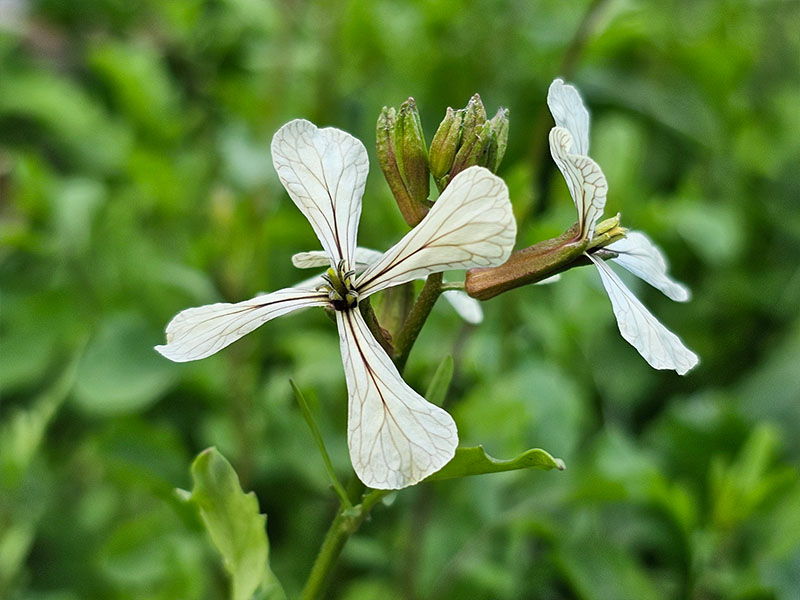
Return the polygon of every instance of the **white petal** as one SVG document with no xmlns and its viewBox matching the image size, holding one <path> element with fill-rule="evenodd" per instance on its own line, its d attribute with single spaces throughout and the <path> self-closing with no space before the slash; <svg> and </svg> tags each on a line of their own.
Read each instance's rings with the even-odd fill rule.
<svg viewBox="0 0 800 600">
<path fill-rule="evenodd" d="M 560 281 L 561 277 L 560 273 L 556 274 L 541 280 L 535 283 L 535 285 L 548 285 Z"/>
<path fill-rule="evenodd" d="M 355 262 L 357 266 L 353 267 L 362 271 L 379 260 L 385 254 L 380 251 L 363 247 L 357 247 L 355 253 Z"/>
<path fill-rule="evenodd" d="M 423 220 L 375 263 L 371 265 L 355 284 L 362 298 L 382 289 L 446 270 L 464 269 L 499 265 L 506 261 L 514 245 L 516 233 L 516 225 L 506 185 L 502 180 L 483 167 L 473 166 L 459 173 L 450 183 Z"/>
<path fill-rule="evenodd" d="M 557 127 L 565 128 L 571 133 L 574 146 L 570 150 L 573 154 L 587 156 L 589 148 L 589 114 L 576 88 L 565 83 L 560 79 L 556 79 L 551 84 L 548 93 L 547 102 Z"/>
<path fill-rule="evenodd" d="M 326 267 L 330 265 L 330 258 L 326 251 L 310 251 L 294 254 L 291 259 L 294 267 L 302 269 Z"/>
<path fill-rule="evenodd" d="M 670 278 L 667 274 L 667 262 L 662 252 L 645 234 L 635 231 L 630 231 L 626 237 L 606 247 L 620 255 L 612 260 L 635 275 L 661 291 L 673 300 L 683 302 L 689 300 L 690 296 L 689 290 L 682 284 Z"/>
<path fill-rule="evenodd" d="M 368 170 L 368 158 L 366 150 L 361 142 L 352 136 L 338 129 L 330 128 L 319 129 L 307 120 L 294 120 L 281 127 L 272 139 L 272 151 L 273 163 L 280 179 L 292 199 L 310 222 L 334 266 L 343 258 L 351 265 L 354 252 L 362 198 Z"/>
<path fill-rule="evenodd" d="M 587 255 L 598 268 L 602 282 L 609 296 L 621 335 L 638 350 L 642 357 L 655 369 L 671 369 L 682 375 L 698 364 L 699 360 L 696 354 L 687 348 L 677 336 L 668 330 L 652 315 L 630 291 L 621 280 L 605 262 L 591 255 Z"/>
<path fill-rule="evenodd" d="M 483 312 L 479 301 L 471 297 L 464 292 L 456 290 L 449 290 L 442 293 L 461 318 L 471 324 L 480 324 L 483 320 Z"/>
<path fill-rule="evenodd" d="M 549 138 L 551 154 L 565 179 L 578 211 L 581 233 L 584 238 L 591 238 L 595 224 L 602 214 L 605 204 L 608 187 L 605 176 L 597 163 L 587 156 L 571 153 L 569 149 L 573 146 L 572 136 L 568 130 L 560 127 L 553 127 L 550 132 Z"/>
<path fill-rule="evenodd" d="M 227 303 L 219 303 L 187 309 L 180 312 L 169 323 L 166 330 L 167 344 L 154 347 L 165 357 L 176 362 L 183 362 L 201 359 L 211 355 L 232 343 L 271 319 L 301 308 L 328 305 L 329 300 L 326 294 L 311 290 L 288 288 L 235 304 Z"/>
<path fill-rule="evenodd" d="M 323 266 L 327 266 L 331 261 L 325 251 L 309 251 L 298 253 L 292 256 L 292 262 L 295 267 L 304 269 L 307 268 L 318 268 Z M 355 261 L 352 267 L 358 272 L 363 272 L 368 266 L 376 261 L 383 256 L 383 253 L 372 249 L 361 247 L 355 248 Z"/>
<path fill-rule="evenodd" d="M 397 489 L 413 485 L 443 467 L 453 457 L 458 441 L 456 426 L 451 416 L 444 410 L 428 402 L 405 383 L 390 359 L 372 335 L 358 310 L 336 312 L 340 338 L 340 344 L 349 397 L 348 422 L 348 444 L 352 463 L 356 473 L 365 485 L 378 489 Z"/>
</svg>

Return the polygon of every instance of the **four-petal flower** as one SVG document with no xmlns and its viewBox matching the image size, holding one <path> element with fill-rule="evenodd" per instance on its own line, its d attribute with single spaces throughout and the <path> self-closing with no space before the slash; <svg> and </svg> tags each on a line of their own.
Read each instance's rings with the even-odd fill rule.
<svg viewBox="0 0 800 600">
<path fill-rule="evenodd" d="M 589 143 L 589 115 L 576 88 L 556 78 L 549 88 L 547 102 L 556 123 L 549 136 L 551 154 L 565 179 L 578 211 L 580 236 L 584 239 L 592 240 L 606 201 L 607 183 L 602 170 L 588 155 Z M 586 256 L 596 265 L 609 298 L 623 338 L 633 345 L 651 366 L 657 369 L 671 369 L 682 375 L 695 366 L 699 360 L 696 354 L 687 348 L 678 337 L 667 329 L 645 308 L 604 260 L 587 251 Z M 617 254 L 612 260 L 676 301 L 685 301 L 690 298 L 687 288 L 667 277 L 667 262 L 660 251 L 647 236 L 639 232 L 628 232 L 625 238 L 606 245 L 605 249 Z"/>
<path fill-rule="evenodd" d="M 272 157 L 278 176 L 295 204 L 310 222 L 331 264 L 324 287 L 287 288 L 235 304 L 220 303 L 183 310 L 167 325 L 167 344 L 156 348 L 165 357 L 180 362 L 200 359 L 215 353 L 271 319 L 304 307 L 330 307 L 335 310 L 349 399 L 348 418 L 348 444 L 352 463 L 359 478 L 368 486 L 381 489 L 397 489 L 417 483 L 446 464 L 454 454 L 458 441 L 455 423 L 446 411 L 428 402 L 404 382 L 394 364 L 371 333 L 358 308 L 358 302 L 383 289 L 446 270 L 501 265 L 508 257 L 515 241 L 516 227 L 505 183 L 483 167 L 470 167 L 453 179 L 423 220 L 411 231 L 355 278 L 356 237 L 368 167 L 367 151 L 355 137 L 334 128 L 319 129 L 307 120 L 295 120 L 284 125 L 272 139 Z"/>
</svg>

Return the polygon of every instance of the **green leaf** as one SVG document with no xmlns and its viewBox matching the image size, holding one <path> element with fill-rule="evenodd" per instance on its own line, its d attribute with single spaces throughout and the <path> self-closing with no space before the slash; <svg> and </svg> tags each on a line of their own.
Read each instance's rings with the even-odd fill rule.
<svg viewBox="0 0 800 600">
<path fill-rule="evenodd" d="M 542 449 L 531 449 L 510 460 L 499 460 L 489 456 L 481 446 L 474 447 L 458 447 L 453 459 L 439 471 L 428 477 L 425 481 L 430 481 L 457 478 L 468 476 L 531 468 L 547 470 L 555 468 L 565 470 L 565 464 L 561 459 L 555 458 Z"/>
<path fill-rule="evenodd" d="M 259 598 L 285 598 L 279 583 L 268 567 L 268 542 L 266 532 L 266 516 L 259 513 L 258 502 L 253 492 L 245 494 L 241 488 L 238 477 L 232 466 L 213 446 L 200 453 L 193 463 L 191 469 L 194 486 L 190 500 L 196 503 L 204 524 L 223 559 L 225 567 L 231 577 L 232 587 L 231 600 L 250 600 L 258 588 L 263 586 Z"/>
<path fill-rule="evenodd" d="M 428 387 L 425 397 L 428 401 L 438 406 L 442 406 L 448 389 L 453 376 L 454 366 L 454 362 L 452 356 L 447 354 L 438 366 Z"/>
<path fill-rule="evenodd" d="M 79 366 L 74 401 L 81 409 L 90 414 L 105 416 L 132 413 L 144 410 L 158 400 L 174 382 L 179 372 L 171 362 L 165 360 L 153 350 L 153 346 L 163 339 L 161 333 L 153 330 L 143 318 L 135 314 L 121 313 L 107 317 L 90 343 Z"/>
</svg>

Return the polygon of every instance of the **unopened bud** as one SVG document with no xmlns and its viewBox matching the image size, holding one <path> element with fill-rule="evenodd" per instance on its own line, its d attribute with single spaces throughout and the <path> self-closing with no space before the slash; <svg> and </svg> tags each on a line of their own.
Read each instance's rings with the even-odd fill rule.
<svg viewBox="0 0 800 600">
<path fill-rule="evenodd" d="M 463 139 L 467 139 L 475 130 L 483 125 L 487 119 L 486 111 L 478 93 L 475 93 L 470 99 L 465 110 L 463 125 Z"/>
<path fill-rule="evenodd" d="M 477 93 L 470 100 L 463 115 L 460 143 L 449 172 L 448 180 L 452 179 L 457 173 L 473 165 L 484 166 L 493 172 L 497 171 L 504 155 L 507 146 L 509 122 L 507 109 L 501 108 L 491 120 L 487 120 L 485 109 Z"/>
<path fill-rule="evenodd" d="M 462 144 L 455 157 L 449 176 L 451 180 L 460 172 L 471 166 L 478 165 L 485 166 L 486 153 L 488 149 L 486 143 L 490 136 L 491 132 L 490 124 L 485 120 L 480 126 L 475 127 L 468 131 L 465 126 L 462 133 Z"/>
<path fill-rule="evenodd" d="M 417 202 L 424 205 L 428 198 L 430 182 L 427 147 L 424 136 L 418 111 L 414 99 L 410 98 L 400 106 L 395 127 L 395 145 L 399 170 L 411 197 Z"/>
<path fill-rule="evenodd" d="M 460 142 L 463 117 L 463 112 L 454 110 L 448 106 L 445 117 L 433 137 L 430 149 L 430 171 L 434 178 L 438 180 L 445 176 L 451 169 Z"/>
<path fill-rule="evenodd" d="M 496 173 L 504 156 L 507 146 L 509 127 L 508 109 L 503 108 L 499 108 L 496 115 L 489 121 L 493 136 L 495 145 L 494 154 L 494 163 L 485 165 L 492 171 Z"/>
<path fill-rule="evenodd" d="M 376 146 L 378 161 L 404 219 L 412 227 L 419 223 L 429 210 L 423 202 L 427 197 L 427 192 L 421 183 L 419 171 L 423 170 L 427 179 L 427 159 L 421 127 L 417 128 L 413 122 L 419 123 L 419 118 L 411 100 L 413 110 L 404 103 L 405 113 L 401 107 L 400 119 L 394 108 L 383 108 L 377 122 L 376 135 Z M 419 195 L 425 192 L 424 198 L 417 200 L 403 171 L 412 173 L 414 192 Z M 420 144 L 424 164 L 420 167 Z M 408 136 L 404 133 L 408 129 Z"/>
</svg>

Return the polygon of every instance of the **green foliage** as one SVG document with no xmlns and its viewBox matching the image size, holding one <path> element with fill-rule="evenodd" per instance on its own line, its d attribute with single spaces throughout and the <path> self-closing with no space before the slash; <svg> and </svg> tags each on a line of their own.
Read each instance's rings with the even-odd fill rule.
<svg viewBox="0 0 800 600">
<path fill-rule="evenodd" d="M 187 498 L 198 507 L 200 516 L 214 543 L 223 558 L 225 567 L 231 578 L 231 600 L 250 600 L 260 585 L 266 591 L 258 598 L 279 598 L 283 596 L 280 586 L 268 567 L 268 543 L 266 533 L 266 516 L 259 513 L 258 502 L 253 492 L 246 494 L 241 489 L 238 477 L 228 461 L 214 447 L 201 452 L 192 464 L 191 470 L 194 486 Z"/>
<path fill-rule="evenodd" d="M 430 481 L 501 472 L 521 469 L 534 468 L 549 470 L 555 468 L 561 470 L 565 468 L 563 461 L 553 457 L 545 451 L 540 449 L 531 449 L 512 459 L 506 460 L 499 460 L 487 455 L 482 446 L 475 447 L 459 447 L 453 459 L 439 471 L 428 477 L 425 481 Z"/>
<path fill-rule="evenodd" d="M 409 356 L 405 379 L 430 398 L 454 414 L 462 445 L 513 458 L 537 446 L 565 459 L 565 472 L 518 471 L 437 482 L 386 497 L 347 545 L 328 589 L 329 598 L 727 598 L 796 598 L 800 568 L 800 431 L 799 370 L 800 135 L 800 51 L 798 2 L 402 2 L 398 0 L 286 3 L 259 0 L 11 1 L 0 8 L 0 597 L 12 599 L 203 600 L 227 596 L 228 581 L 210 565 L 208 539 L 191 506 L 174 498 L 173 489 L 192 487 L 187 466 L 202 449 L 214 445 L 235 464 L 242 488 L 255 491 L 270 519 L 270 562 L 291 597 L 298 595 L 337 504 L 288 380 L 299 381 L 339 478 L 351 472 L 345 437 L 346 395 L 335 328 L 320 310 L 278 319 L 210 359 L 187 365 L 169 364 L 152 351 L 170 317 L 189 305 L 238 300 L 295 283 L 307 276 L 291 267 L 291 255 L 320 245 L 277 181 L 268 152 L 271 135 L 295 116 L 345 129 L 363 140 L 372 157 L 358 241 L 385 250 L 408 229 L 377 166 L 374 127 L 381 108 L 415 98 L 425 139 L 430 141 L 448 106 L 463 107 L 476 91 L 487 107 L 509 107 L 508 143 L 499 173 L 509 185 L 522 247 L 559 234 L 575 220 L 574 207 L 547 151 L 546 89 L 559 74 L 579 86 L 592 113 L 591 154 L 609 178 L 608 216 L 622 211 L 624 224 L 649 233 L 670 258 L 671 272 L 692 288 L 693 300 L 680 306 L 633 282 L 643 302 L 702 357 L 700 367 L 685 378 L 651 370 L 620 337 L 596 275 L 586 268 L 569 271 L 554 285 L 524 287 L 484 303 L 485 323 L 466 327 L 441 299 Z"/>
</svg>

